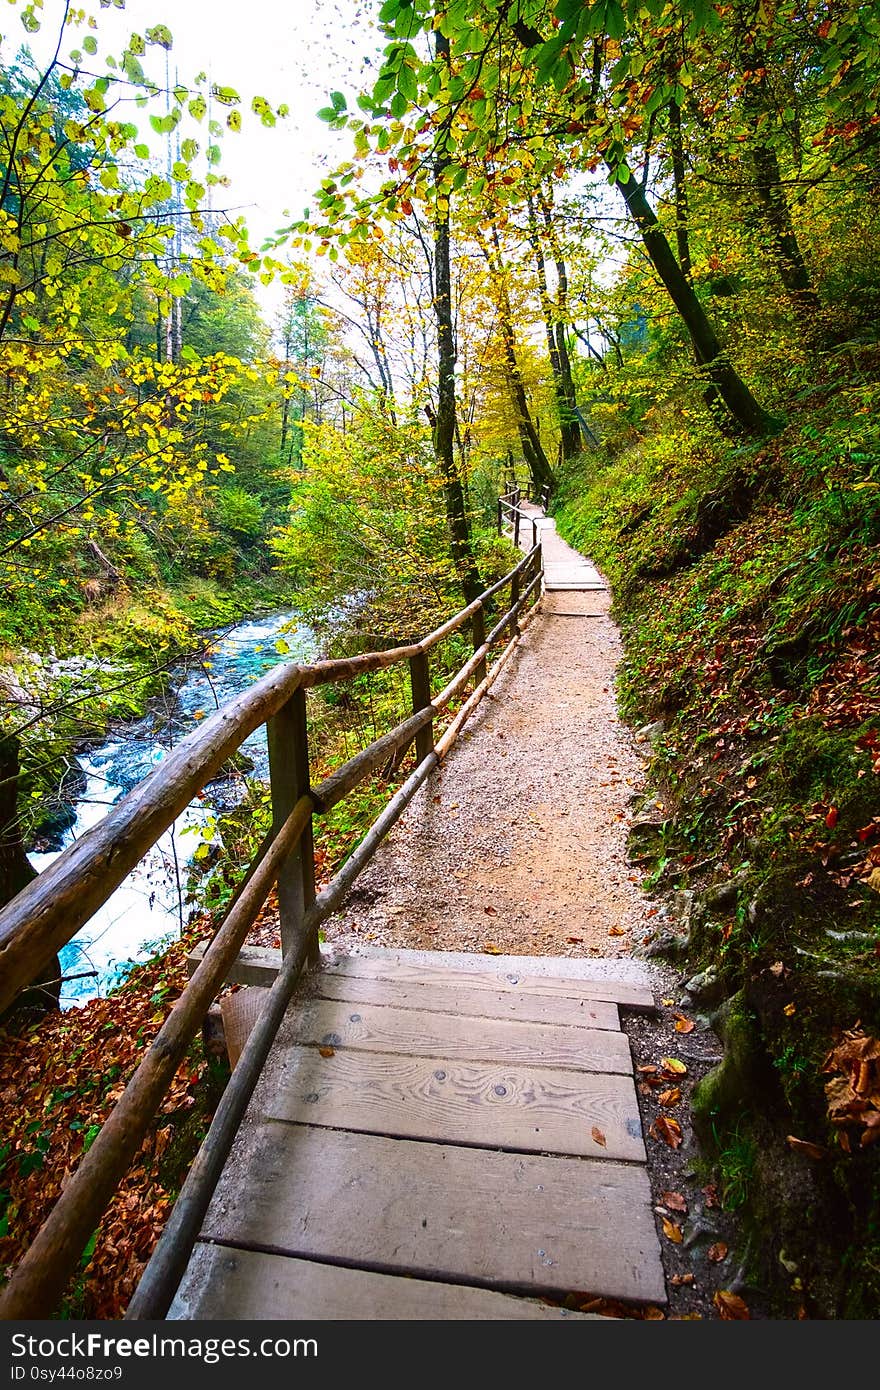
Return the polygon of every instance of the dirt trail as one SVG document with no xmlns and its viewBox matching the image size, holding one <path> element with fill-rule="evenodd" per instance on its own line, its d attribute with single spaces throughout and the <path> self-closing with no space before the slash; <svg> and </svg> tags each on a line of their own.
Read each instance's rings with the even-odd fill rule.
<svg viewBox="0 0 880 1390">
<path fill-rule="evenodd" d="M 341 946 L 374 945 L 538 955 L 625 956 L 650 907 L 638 889 L 638 872 L 627 864 L 625 846 L 631 794 L 641 786 L 641 762 L 632 739 L 617 717 L 613 681 L 622 650 L 607 591 L 550 592 L 509 664 L 475 714 L 440 773 L 428 781 L 361 878 L 342 912 L 326 924 L 326 940 Z M 581 559 L 545 524 L 546 560 Z"/>
</svg>

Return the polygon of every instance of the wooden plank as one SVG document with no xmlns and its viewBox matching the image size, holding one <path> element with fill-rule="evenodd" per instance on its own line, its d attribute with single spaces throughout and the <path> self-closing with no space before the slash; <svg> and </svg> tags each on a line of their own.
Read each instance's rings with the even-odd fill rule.
<svg viewBox="0 0 880 1390">
<path fill-rule="evenodd" d="M 279 1043 L 299 1043 L 462 1060 L 477 1060 L 629 1075 L 632 1069 L 629 1041 L 621 1032 L 503 1019 L 478 1018 L 368 1004 L 316 999 L 297 1001 L 290 1008 Z"/>
<path fill-rule="evenodd" d="M 309 982 L 318 997 L 346 1002 L 393 1006 L 397 1008 L 446 1013 L 460 1017 L 511 1019 L 523 1022 L 545 1023 L 618 1031 L 620 1026 L 618 1007 L 613 1003 L 584 998 L 578 999 L 555 995 L 537 995 L 511 990 L 494 992 L 490 990 L 457 985 L 454 974 L 450 982 L 439 985 L 357 977 L 321 970 Z"/>
<path fill-rule="evenodd" d="M 329 974 L 437 985 L 452 983 L 465 987 L 501 991 L 518 989 L 525 993 L 603 1000 L 630 1007 L 654 1008 L 652 992 L 645 987 L 611 979 L 585 979 L 572 977 L 525 975 L 510 967 L 463 969 L 442 964 L 432 965 L 426 962 L 411 963 L 396 959 L 390 951 L 387 956 L 344 956 L 324 965 L 321 969 Z"/>
<path fill-rule="evenodd" d="M 426 1144 L 268 1121 L 250 1130 L 226 1171 L 205 1220 L 202 1236 L 208 1240 L 436 1279 L 464 1281 L 501 1289 L 537 1292 L 583 1290 L 612 1297 L 661 1303 L 667 1298 L 646 1173 L 642 1165 L 503 1153 L 438 1144 Z"/>
<path fill-rule="evenodd" d="M 268 995 L 268 990 L 260 988 L 245 988 L 224 996 L 219 1000 L 227 1051 L 231 1068 L 235 1067 L 251 1031 L 260 1016 Z"/>
<path fill-rule="evenodd" d="M 290 1047 L 277 1067 L 263 1110 L 269 1118 L 289 1122 L 424 1140 L 450 1142 L 510 1150 L 638 1161 L 646 1159 L 633 1077 L 494 1063 L 454 1061 L 445 1056 L 419 1057 L 344 1049 L 324 1055 L 330 1048 Z"/>
<path fill-rule="evenodd" d="M 171 1320 L 361 1320 L 602 1320 L 593 1315 L 573 1312 L 528 1298 L 520 1298 L 480 1288 L 395 1276 L 226 1246 L 198 1245 L 167 1317 Z"/>
</svg>

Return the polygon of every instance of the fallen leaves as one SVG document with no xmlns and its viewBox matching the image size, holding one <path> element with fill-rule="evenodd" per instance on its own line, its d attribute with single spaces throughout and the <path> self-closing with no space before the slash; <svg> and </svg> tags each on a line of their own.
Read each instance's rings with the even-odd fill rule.
<svg viewBox="0 0 880 1390">
<path fill-rule="evenodd" d="M 722 1320 L 750 1320 L 750 1312 L 743 1299 L 739 1296 L 727 1290 L 717 1290 L 712 1301 Z"/>
<path fill-rule="evenodd" d="M 494 955 L 501 955 L 504 953 L 501 947 L 491 942 L 487 942 L 482 947 L 482 951 L 487 954 Z"/>
<path fill-rule="evenodd" d="M 594 1125 L 592 1128 L 591 1133 L 594 1142 L 603 1148 L 607 1147 L 607 1140 L 605 1134 L 599 1127 Z"/>
<path fill-rule="evenodd" d="M 681 1127 L 675 1119 L 666 1115 L 658 1115 L 650 1127 L 649 1134 L 656 1139 L 664 1143 L 673 1149 L 677 1149 L 683 1141 L 683 1136 Z"/>
<path fill-rule="evenodd" d="M 8 1195 L 5 1233 L 0 1240 L 0 1261 L 5 1271 L 15 1266 L 73 1175 L 166 1016 L 178 998 L 186 980 L 186 956 L 204 922 L 172 945 L 165 956 L 135 969 L 124 987 L 111 998 L 93 1000 L 81 1009 L 48 1015 L 24 1035 L 0 1034 L 0 1092 L 3 1098 L 5 1152 L 0 1149 L 0 1186 Z M 148 1132 L 88 1246 L 78 1278 L 76 1317 L 120 1319 L 161 1232 L 171 1206 L 170 1189 L 180 1181 L 172 1172 L 183 1156 L 174 1150 L 199 1137 L 197 1126 L 205 1117 L 192 1117 L 200 1080 L 200 1049 L 195 1049 L 178 1067 L 152 1129 Z M 189 1140 L 184 1137 L 184 1125 L 193 1128 Z"/>
<path fill-rule="evenodd" d="M 693 1031 L 695 1027 L 695 1022 L 679 1011 L 676 1011 L 674 1015 L 675 1020 L 674 1025 L 675 1031 L 682 1034 L 687 1034 Z"/>
<path fill-rule="evenodd" d="M 695 1281 L 695 1277 L 693 1273 L 690 1272 L 681 1274 L 674 1274 L 670 1276 L 669 1283 L 674 1287 L 679 1287 L 683 1286 L 688 1287 L 693 1285 Z"/>
<path fill-rule="evenodd" d="M 608 930 L 608 935 L 614 937 L 625 936 L 625 929 L 620 926 L 616 925 L 610 927 Z"/>
<path fill-rule="evenodd" d="M 707 1258 L 714 1263 L 719 1263 L 725 1259 L 729 1252 L 729 1247 L 723 1242 L 718 1241 L 712 1244 L 707 1251 Z"/>
<path fill-rule="evenodd" d="M 859 1134 L 859 1147 L 867 1147 L 880 1139 L 880 1040 L 868 1034 L 857 1024 L 842 1035 L 840 1042 L 830 1051 L 823 1064 L 823 1072 L 833 1074 L 825 1087 L 829 1121 L 838 1129 L 838 1140 L 846 1152 L 851 1151 L 850 1128 Z"/>
<path fill-rule="evenodd" d="M 662 1227 L 664 1234 L 671 1243 L 680 1244 L 683 1242 L 683 1234 L 680 1226 L 668 1218 L 662 1218 Z"/>
<path fill-rule="evenodd" d="M 688 1208 L 686 1199 L 683 1194 L 675 1191 L 666 1191 L 660 1195 L 660 1203 L 670 1210 L 682 1213 L 686 1213 Z"/>
<path fill-rule="evenodd" d="M 820 1145 L 789 1134 L 786 1138 L 786 1142 L 792 1150 L 812 1159 L 818 1161 L 825 1159 L 828 1155 L 828 1150 Z"/>
<path fill-rule="evenodd" d="M 681 1092 L 680 1088 L 676 1086 L 665 1090 L 658 1095 L 658 1103 L 662 1106 L 669 1108 L 678 1104 L 681 1099 Z"/>
</svg>

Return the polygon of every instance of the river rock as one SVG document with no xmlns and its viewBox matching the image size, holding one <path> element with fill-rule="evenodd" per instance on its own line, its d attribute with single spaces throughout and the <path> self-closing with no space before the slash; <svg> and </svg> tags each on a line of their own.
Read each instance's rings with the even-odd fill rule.
<svg viewBox="0 0 880 1390">
<path fill-rule="evenodd" d="M 655 744 L 664 731 L 665 725 L 662 719 L 647 724 L 638 729 L 635 734 L 635 740 L 640 743 L 647 742 Z"/>
</svg>

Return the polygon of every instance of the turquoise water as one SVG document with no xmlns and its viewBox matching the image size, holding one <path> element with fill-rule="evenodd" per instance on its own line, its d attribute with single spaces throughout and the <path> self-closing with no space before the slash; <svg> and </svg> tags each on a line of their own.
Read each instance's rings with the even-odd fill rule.
<svg viewBox="0 0 880 1390">
<path fill-rule="evenodd" d="M 317 652 L 314 634 L 289 611 L 246 622 L 213 637 L 209 647 L 198 660 L 189 660 L 176 672 L 163 708 L 115 732 L 104 744 L 78 759 L 86 780 L 85 789 L 75 808 L 76 820 L 63 839 L 66 847 L 102 819 L 112 807 L 163 760 L 171 748 L 200 721 L 282 661 L 313 659 Z M 116 984 L 133 962 L 147 957 L 162 939 L 178 934 L 188 911 L 184 897 L 190 861 L 213 822 L 210 787 L 205 798 L 192 803 L 104 905 L 61 952 L 62 975 L 66 977 L 62 990 L 62 1005 L 81 1004 Z M 242 746 L 253 765 L 252 777 L 268 777 L 265 728 L 260 728 Z M 39 872 L 56 858 L 58 852 L 30 854 L 34 866 Z M 279 652 L 278 642 L 290 648 Z"/>
</svg>

